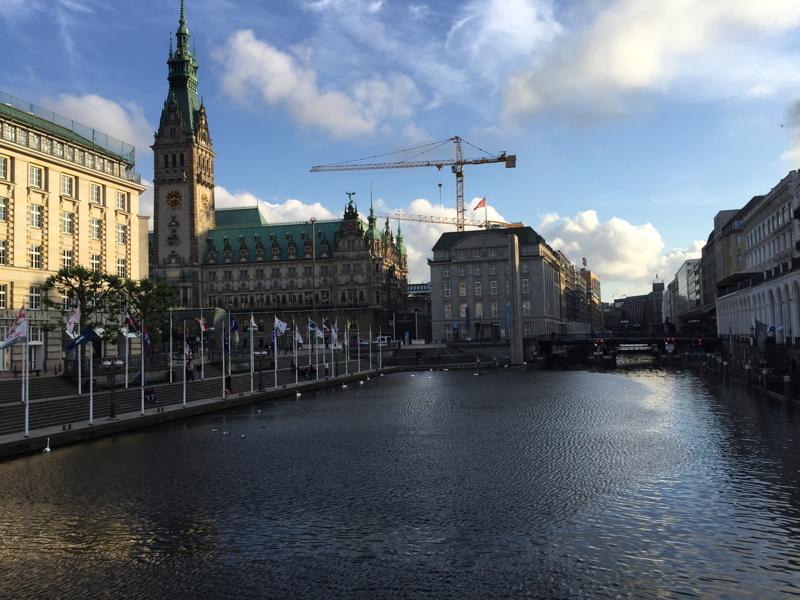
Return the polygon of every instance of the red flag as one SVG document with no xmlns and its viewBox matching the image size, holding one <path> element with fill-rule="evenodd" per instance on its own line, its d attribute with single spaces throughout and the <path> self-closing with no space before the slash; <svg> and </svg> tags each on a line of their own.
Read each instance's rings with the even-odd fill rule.
<svg viewBox="0 0 800 600">
<path fill-rule="evenodd" d="M 484 197 L 473 209 L 473 211 L 486 206 L 486 197 Z"/>
</svg>

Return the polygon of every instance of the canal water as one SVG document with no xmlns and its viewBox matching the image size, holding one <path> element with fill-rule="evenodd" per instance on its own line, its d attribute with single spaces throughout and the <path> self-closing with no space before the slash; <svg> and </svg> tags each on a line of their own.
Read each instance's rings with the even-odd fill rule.
<svg viewBox="0 0 800 600">
<path fill-rule="evenodd" d="M 582 372 L 510 372 L 480 376 L 463 371 L 394 374 L 343 387 L 177 422 L 0 463 L 0 598 L 477 598 L 800 598 L 800 409 L 693 372 L 641 368 L 610 374 Z"/>
</svg>

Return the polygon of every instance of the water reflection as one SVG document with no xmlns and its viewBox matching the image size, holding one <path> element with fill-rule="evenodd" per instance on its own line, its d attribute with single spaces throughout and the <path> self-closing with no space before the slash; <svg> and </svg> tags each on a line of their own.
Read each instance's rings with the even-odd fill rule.
<svg viewBox="0 0 800 600">
<path fill-rule="evenodd" d="M 374 378 L 363 384 L 221 413 L 0 463 L 0 580 L 10 596 L 86 597 L 88 590 L 112 590 L 121 597 L 474 598 L 507 597 L 775 597 L 797 594 L 800 520 L 798 426 L 793 407 L 687 372 L 631 364 L 623 374 L 571 373 L 505 373 L 480 377 L 454 371 Z"/>
</svg>

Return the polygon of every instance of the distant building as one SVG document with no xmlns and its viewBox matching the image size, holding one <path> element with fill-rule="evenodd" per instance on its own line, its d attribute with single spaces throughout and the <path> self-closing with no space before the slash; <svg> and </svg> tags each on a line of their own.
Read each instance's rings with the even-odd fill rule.
<svg viewBox="0 0 800 600">
<path fill-rule="evenodd" d="M 601 293 L 601 283 L 599 277 L 593 272 L 584 267 L 580 269 L 580 274 L 584 281 L 586 289 L 587 314 L 592 331 L 599 331 L 603 329 L 603 315 Z"/>
<path fill-rule="evenodd" d="M 408 294 L 406 304 L 406 309 L 411 312 L 418 312 L 422 314 L 430 315 L 431 305 L 431 284 L 429 282 L 417 284 L 408 284 L 407 288 Z"/>
</svg>

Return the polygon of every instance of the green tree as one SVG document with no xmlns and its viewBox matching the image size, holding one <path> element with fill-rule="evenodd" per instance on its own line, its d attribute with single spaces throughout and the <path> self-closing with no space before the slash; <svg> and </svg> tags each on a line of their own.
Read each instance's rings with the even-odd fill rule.
<svg viewBox="0 0 800 600">
<path fill-rule="evenodd" d="M 65 330 L 67 320 L 76 306 L 80 304 L 79 332 L 83 330 L 89 322 L 99 321 L 98 326 L 105 317 L 111 317 L 122 287 L 122 280 L 118 276 L 101 273 L 78 265 L 73 267 L 64 267 L 46 280 L 42 286 L 43 294 L 42 302 L 46 307 L 59 313 L 61 317 L 55 321 Z M 56 292 L 59 296 L 54 298 L 52 292 Z M 62 298 L 67 298 L 67 303 L 63 302 Z"/>
<path fill-rule="evenodd" d="M 168 318 L 167 314 L 170 309 L 177 307 L 177 298 L 174 288 L 163 280 L 157 284 L 152 280 L 147 278 L 139 281 L 127 279 L 122 284 L 121 292 L 117 298 L 119 305 L 120 312 L 128 311 L 137 323 L 140 329 L 145 323 L 148 327 L 148 332 L 152 341 L 156 338 L 156 334 L 164 328 L 164 320 Z"/>
</svg>

